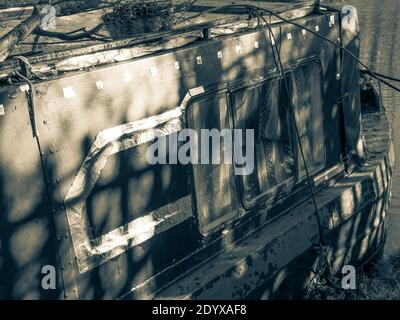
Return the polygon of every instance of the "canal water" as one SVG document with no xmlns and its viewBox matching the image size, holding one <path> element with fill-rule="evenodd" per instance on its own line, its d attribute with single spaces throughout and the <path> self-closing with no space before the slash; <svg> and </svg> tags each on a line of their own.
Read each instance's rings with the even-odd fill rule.
<svg viewBox="0 0 400 320">
<path fill-rule="evenodd" d="M 359 19 L 361 34 L 361 57 L 364 63 L 370 66 L 374 71 L 399 78 L 400 78 L 400 19 L 399 0 L 347 0 L 347 3 L 356 6 L 358 10 Z M 394 143 L 396 158 L 396 163 L 393 180 L 392 199 L 389 211 L 389 219 L 388 236 L 385 251 L 385 257 L 387 258 L 395 253 L 400 252 L 400 121 L 400 93 L 386 87 L 382 87 L 383 99 L 384 104 L 393 127 Z M 399 82 L 396 86 L 400 86 Z"/>
</svg>

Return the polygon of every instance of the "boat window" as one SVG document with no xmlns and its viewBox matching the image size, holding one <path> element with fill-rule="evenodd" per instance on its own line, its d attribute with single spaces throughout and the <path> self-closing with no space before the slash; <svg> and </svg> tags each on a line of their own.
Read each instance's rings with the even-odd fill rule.
<svg viewBox="0 0 400 320">
<path fill-rule="evenodd" d="M 319 65 L 314 62 L 303 66 L 288 74 L 288 82 L 294 108 L 295 108 L 296 120 L 307 166 L 311 174 L 323 168 L 325 160 L 325 149 L 324 128 L 323 123 L 324 119 L 322 110 L 323 102 L 321 85 L 322 81 Z M 304 162 L 298 149 L 298 174 L 300 179 L 305 178 Z"/>
<path fill-rule="evenodd" d="M 258 86 L 250 88 L 245 88 L 235 92 L 232 96 L 232 99 L 235 110 L 235 128 L 243 130 L 243 135 L 247 129 L 253 129 L 255 138 L 255 170 L 249 175 L 240 177 L 243 183 L 245 201 L 249 202 L 257 196 L 266 192 L 278 186 L 294 176 L 294 158 L 293 149 L 291 145 L 289 119 L 290 114 L 285 109 L 281 107 L 285 100 L 282 89 L 280 91 L 281 83 L 277 79 Z"/>
<path fill-rule="evenodd" d="M 234 112 L 235 129 L 253 129 L 255 133 L 255 170 L 249 176 L 239 176 L 243 191 L 244 201 L 247 205 L 256 198 L 290 182 L 302 180 L 305 176 L 304 164 L 296 137 L 284 82 L 279 77 L 255 86 L 243 88 L 233 92 L 231 96 Z M 311 175 L 322 168 L 325 160 L 322 103 L 321 80 L 319 65 L 315 62 L 301 67 L 285 75 L 289 85 L 290 94 L 295 110 L 297 124 L 308 169 Z"/>
<path fill-rule="evenodd" d="M 233 212 L 236 201 L 233 193 L 235 180 L 233 174 L 233 165 L 222 160 L 226 156 L 233 157 L 225 147 L 226 137 L 221 135 L 219 150 L 221 160 L 219 164 L 213 164 L 212 158 L 213 152 L 212 147 L 216 145 L 210 141 L 209 146 L 209 164 L 204 164 L 204 161 L 199 161 L 199 164 L 192 164 L 195 187 L 198 217 L 201 231 L 206 232 L 218 225 L 222 220 L 226 219 L 228 214 Z M 209 129 L 207 130 L 217 129 L 219 133 L 225 129 L 230 129 L 230 125 L 226 93 L 222 93 L 194 102 L 188 109 L 187 115 L 189 127 L 193 128 L 197 133 L 201 138 L 201 129 Z M 203 145 L 206 141 L 202 138 L 199 144 Z M 202 153 L 199 150 L 198 154 Z"/>
</svg>

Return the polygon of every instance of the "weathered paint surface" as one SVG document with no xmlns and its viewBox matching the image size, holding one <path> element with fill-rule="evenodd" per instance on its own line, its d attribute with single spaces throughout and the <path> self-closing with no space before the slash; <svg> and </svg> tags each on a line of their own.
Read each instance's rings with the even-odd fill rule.
<svg viewBox="0 0 400 320">
<path fill-rule="evenodd" d="M 265 281 L 273 281 L 269 296 L 273 297 L 288 281 L 293 266 L 305 272 L 300 282 L 307 283 L 310 269 L 318 265 L 318 255 L 311 249 L 319 238 L 311 203 L 302 201 L 308 192 L 300 193 L 291 200 L 292 210 L 279 217 L 289 205 L 277 198 L 250 213 L 240 208 L 236 214 L 239 218 L 226 226 L 225 230 L 205 239 L 199 235 L 188 184 L 189 172 L 185 173 L 179 182 L 185 201 L 179 208 L 195 219 L 183 219 L 181 224 L 132 247 L 122 246 L 118 254 L 107 260 L 92 262 L 91 268 L 80 270 L 64 201 L 99 132 L 175 108 L 184 98 L 189 89 L 203 85 L 207 89 L 234 86 L 236 81 L 246 79 L 250 82 L 270 77 L 274 68 L 268 32 L 263 30 L 221 40 L 206 41 L 179 50 L 35 84 L 36 117 L 42 154 L 29 152 L 37 149 L 32 133 L 25 93 L 17 87 L 4 88 L 0 94 L 0 101 L 6 113 L 0 119 L 0 144 L 5 153 L 1 155 L 0 197 L 11 206 L 4 208 L 1 238 L 2 261 L 0 266 L 2 273 L 11 275 L 0 293 L 3 297 L 47 297 L 40 287 L 40 264 L 54 264 L 58 266 L 58 290 L 53 295 L 60 298 L 117 298 L 129 292 L 129 298 L 172 297 L 215 297 L 223 292 L 227 298 L 245 297 Z M 383 162 L 338 181 L 330 188 L 328 182 L 321 184 L 318 196 L 326 235 L 331 237 L 331 257 L 339 264 L 360 255 L 356 238 L 377 239 L 383 234 L 381 221 L 387 204 L 385 193 L 389 185 L 392 163 L 386 157 Z M 96 200 L 88 211 L 87 229 L 94 239 L 143 216 L 128 209 L 127 200 L 133 198 L 153 203 L 162 200 L 157 185 L 166 185 L 165 189 L 173 188 L 176 182 L 158 171 L 150 171 L 132 160 L 138 155 L 119 155 L 109 161 L 96 185 Z M 287 67 L 309 59 L 320 59 L 324 77 L 324 110 L 329 134 L 327 142 L 328 169 L 338 164 L 341 153 L 341 111 L 335 100 L 339 97 L 340 82 L 336 76 L 340 70 L 340 50 L 291 26 L 283 25 L 274 29 Z M 339 35 L 339 25 L 333 26 L 330 16 L 316 15 L 304 19 L 305 25 L 336 41 Z M 131 183 L 136 176 L 127 174 L 126 165 L 130 160 L 135 170 L 150 175 L 152 193 L 138 195 Z M 31 256 L 19 254 L 26 244 L 19 228 L 29 228 L 29 241 Z M 183 282 L 156 295 L 159 289 L 179 275 Z M 25 265 L 36 269 L 27 280 Z M 52 235 L 47 227 L 53 220 L 56 228 Z M 204 267 L 192 273 L 192 269 L 210 261 L 215 259 Z M 297 265 L 292 260 L 297 256 L 302 258 Z M 16 110 L 21 114 L 14 118 L 12 110 Z M 56 242 L 60 259 L 56 261 Z M 32 208 L 32 203 L 38 203 L 37 210 Z M 38 184 L 37 188 L 29 188 L 32 183 Z M 39 228 L 29 223 L 38 221 Z M 270 218 L 274 210 L 276 219 Z M 41 172 L 42 160 L 45 174 Z M 355 231 L 348 237 L 350 229 Z"/>
<path fill-rule="evenodd" d="M 298 297 L 313 277 L 313 272 L 324 263 L 314 246 L 318 241 L 318 230 L 312 203 L 308 201 L 290 210 L 273 222 L 267 223 L 251 235 L 243 239 L 201 268 L 189 274 L 155 296 L 156 299 L 245 299 L 257 288 L 264 287 L 263 298 L 289 298 Z M 389 203 L 394 156 L 389 123 L 384 113 L 363 114 L 363 132 L 368 148 L 367 157 L 369 166 L 340 179 L 327 189 L 318 193 L 317 200 L 323 223 L 324 234 L 328 240 L 328 257 L 334 272 L 339 272 L 344 264 L 353 264 L 357 265 L 383 244 L 386 232 L 386 216 Z"/>
</svg>

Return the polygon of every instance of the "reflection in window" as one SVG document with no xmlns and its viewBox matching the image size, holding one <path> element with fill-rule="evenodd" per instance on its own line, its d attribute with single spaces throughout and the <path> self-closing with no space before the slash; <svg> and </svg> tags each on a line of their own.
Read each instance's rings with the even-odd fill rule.
<svg viewBox="0 0 400 320">
<path fill-rule="evenodd" d="M 253 129 L 255 132 L 255 166 L 256 170 L 249 176 L 243 176 L 244 193 L 247 201 L 251 201 L 253 198 L 270 190 L 284 182 L 293 176 L 294 172 L 294 156 L 292 150 L 290 138 L 289 113 L 282 106 L 286 98 L 279 89 L 281 83 L 275 80 L 256 87 L 242 89 L 236 92 L 232 95 L 232 99 L 235 110 L 235 126 L 239 129 Z"/>
<path fill-rule="evenodd" d="M 297 124 L 305 158 L 310 174 L 314 173 L 322 167 L 325 159 L 324 142 L 323 117 L 322 110 L 321 79 L 319 66 L 315 63 L 305 65 L 293 72 L 289 73 L 287 77 L 294 107 L 296 116 L 296 124 Z M 299 178 L 305 178 L 304 162 L 300 155 L 300 150 L 298 150 L 299 157 L 298 158 Z"/>
<path fill-rule="evenodd" d="M 235 200 L 232 191 L 234 187 L 233 168 L 231 164 L 225 164 L 222 160 L 220 164 L 212 164 L 212 149 L 209 152 L 209 164 L 193 164 L 193 173 L 195 184 L 196 198 L 199 220 L 202 230 L 206 230 L 210 229 L 210 225 L 228 213 L 233 211 Z M 214 129 L 221 130 L 230 128 L 226 95 L 226 93 L 215 96 L 206 98 L 203 100 L 194 102 L 190 107 L 188 111 L 188 121 L 191 127 L 198 133 L 199 138 L 201 135 L 201 129 Z M 225 157 L 224 143 L 222 138 L 220 146 L 220 151 L 221 159 Z M 210 149 L 213 144 L 210 142 Z"/>
<path fill-rule="evenodd" d="M 298 141 L 295 134 L 293 119 L 289 106 L 288 96 L 282 79 L 276 78 L 257 86 L 244 88 L 232 93 L 232 102 L 234 110 L 235 127 L 239 129 L 255 129 L 255 170 L 252 175 L 240 177 L 243 189 L 245 203 L 250 202 L 258 196 L 271 191 L 291 180 L 299 180 L 305 178 L 304 162 L 301 156 Z M 286 77 L 289 85 L 290 95 L 295 110 L 296 120 L 303 149 L 310 175 L 321 169 L 325 161 L 321 82 L 320 69 L 316 63 L 311 63 L 288 73 Z"/>
</svg>

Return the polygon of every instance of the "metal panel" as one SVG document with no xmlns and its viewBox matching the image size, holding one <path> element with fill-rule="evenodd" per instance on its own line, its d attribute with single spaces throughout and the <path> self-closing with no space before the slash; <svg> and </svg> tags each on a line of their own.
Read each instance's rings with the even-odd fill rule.
<svg viewBox="0 0 400 320">
<path fill-rule="evenodd" d="M 42 172 L 39 150 L 32 132 L 26 95 L 18 86 L 9 86 L 0 90 L 0 103 L 3 107 L 4 114 L 0 116 L 0 254 L 0 299 L 35 299 L 56 298 L 62 296 L 62 284 L 60 270 L 57 269 L 58 278 L 56 290 L 44 290 L 41 285 L 43 265 L 51 265 L 57 267 L 57 256 L 56 243 L 52 226 L 51 213 L 46 185 Z"/>
<path fill-rule="evenodd" d="M 140 285 L 145 289 L 132 293 L 136 298 L 147 297 L 177 274 L 170 270 L 169 277 L 153 277 L 168 266 L 181 272 L 199 262 L 199 257 L 210 254 L 221 249 L 211 245 L 185 264 L 185 268 L 175 262 L 195 251 L 198 233 L 192 220 L 186 218 L 193 215 L 191 195 L 185 193 L 172 211 L 178 212 L 178 225 L 170 229 L 161 228 L 159 234 L 134 243 L 133 247 L 122 245 L 115 254 L 111 254 L 106 260 L 90 261 L 90 268 L 81 267 L 73 236 L 74 225 L 68 217 L 68 194 L 81 173 L 91 182 L 90 171 L 85 171 L 85 161 L 90 158 L 90 149 L 105 130 L 118 127 L 177 107 L 184 98 L 189 89 L 203 85 L 207 89 L 222 85 L 231 85 L 244 78 L 264 77 L 275 70 L 274 62 L 271 58 L 271 49 L 267 30 L 262 30 L 222 40 L 205 41 L 176 51 L 97 69 L 46 82 L 35 84 L 36 115 L 49 189 L 52 200 L 63 274 L 66 298 L 115 298 Z M 292 26 L 275 27 L 277 42 L 281 45 L 282 59 L 285 65 L 315 56 L 321 57 L 325 86 L 335 88 L 337 84 L 336 75 L 338 50 L 310 34 L 304 35 L 299 29 Z M 153 211 L 138 215 L 123 208 L 123 203 L 112 201 L 117 209 L 100 217 L 100 207 L 95 207 L 92 220 L 76 215 L 79 219 L 84 218 L 85 226 L 82 231 L 82 222 L 78 224 L 79 231 L 91 235 L 96 220 L 121 227 L 116 240 L 123 238 L 124 226 L 137 219 L 153 217 Z M 304 24 L 312 28 L 318 26 L 322 35 L 337 39 L 338 28 L 331 28 L 325 16 L 315 16 L 305 19 Z M 107 172 L 116 172 L 117 188 L 122 189 L 132 177 L 118 170 L 118 159 L 112 164 L 115 153 L 106 159 L 111 166 L 100 174 L 100 180 L 107 183 Z M 329 116 L 327 130 L 338 127 L 338 113 L 333 112 L 335 97 L 333 89 L 324 96 L 325 113 Z M 339 137 L 337 130 L 332 130 L 328 153 L 334 161 L 339 158 L 341 152 L 337 148 Z M 111 193 L 112 185 L 106 183 L 104 196 Z M 127 193 L 128 198 L 135 196 L 135 189 L 130 189 Z M 95 237 L 86 237 L 92 245 L 96 245 Z M 26 93 L 18 92 L 18 96 L 21 100 Z M 2 102 L 5 108 L 7 118 L 7 104 Z M 186 171 L 183 180 L 190 176 Z M 255 228 L 252 223 L 247 228 Z M 93 188 L 87 188 L 88 194 Z M 290 39 L 285 35 L 291 33 Z"/>
</svg>

